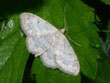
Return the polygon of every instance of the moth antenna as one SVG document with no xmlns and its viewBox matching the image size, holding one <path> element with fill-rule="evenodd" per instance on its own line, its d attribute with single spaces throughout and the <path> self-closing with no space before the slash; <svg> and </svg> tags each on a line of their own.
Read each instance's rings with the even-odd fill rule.
<svg viewBox="0 0 110 83">
<path fill-rule="evenodd" d="M 66 4 L 65 2 L 64 13 L 64 29 L 67 30 L 66 28 L 67 24 L 66 19 Z M 72 40 L 67 34 L 66 32 L 65 36 L 66 34 L 68 38 L 75 44 L 79 46 L 81 46 L 81 45 Z M 79 26 L 71 26 L 74 27 L 81 27 Z M 67 27 L 70 28 L 72 27 Z"/>
<path fill-rule="evenodd" d="M 78 46 L 81 46 L 81 44 L 79 44 L 73 40 L 67 35 L 66 35 L 70 41 L 71 41 Z"/>
<path fill-rule="evenodd" d="M 67 32 L 68 31 L 66 27 L 67 26 L 66 17 L 66 3 L 65 1 L 64 12 L 64 28 Z"/>
</svg>

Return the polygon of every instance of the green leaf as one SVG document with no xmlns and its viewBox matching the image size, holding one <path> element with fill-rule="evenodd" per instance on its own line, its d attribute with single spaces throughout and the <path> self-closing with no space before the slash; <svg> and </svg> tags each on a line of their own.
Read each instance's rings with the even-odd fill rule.
<svg viewBox="0 0 110 83">
<path fill-rule="evenodd" d="M 110 63 L 109 65 L 110 61 L 110 58 L 105 58 L 101 60 L 100 59 L 99 66 L 98 70 L 99 68 L 99 70 L 96 78 L 94 82 L 92 83 L 110 83 Z"/>
<path fill-rule="evenodd" d="M 51 0 L 53 1 L 44 2 L 43 6 L 39 9 L 41 10 L 37 12 L 34 11 L 34 13 L 35 13 L 49 22 L 55 26 L 60 29 L 61 28 L 65 27 L 67 32 L 67 38 L 69 39 L 71 38 L 70 42 L 74 49 L 78 57 L 80 64 L 81 68 L 81 72 L 86 76 L 93 79 L 95 78 L 98 66 L 97 61 L 98 57 L 99 59 L 100 51 L 98 50 L 102 50 L 100 40 L 97 31 L 98 31 L 97 27 L 93 24 L 94 20 L 94 14 L 92 9 L 85 5 L 84 4 L 84 3 L 79 0 Z M 33 72 L 33 70 L 38 64 L 39 63 L 35 62 L 36 65 L 33 65 L 32 70 Z M 43 73 L 42 68 L 38 71 L 41 73 Z M 79 46 L 74 43 L 75 42 L 79 44 L 82 46 Z M 74 42 L 71 42 L 72 39 Z M 60 74 L 57 72 L 56 72 L 56 73 Z M 32 10 L 31 12 L 33 12 Z M 65 22 L 64 20 L 65 18 Z M 36 71 L 37 72 L 37 68 Z M 37 75 L 37 73 L 35 74 Z M 48 72 L 48 69 L 47 70 Z M 40 71 L 41 69 L 41 72 Z"/>
<path fill-rule="evenodd" d="M 84 82 L 82 83 L 89 83 L 87 82 L 92 83 L 110 83 L 110 70 L 109 72 L 110 68 L 110 64 L 109 66 L 110 60 L 110 58 L 108 57 L 104 58 L 99 60 L 99 65 L 96 77 L 94 80 L 89 79 L 89 81 L 86 77 L 85 80 L 83 79 Z"/>
<path fill-rule="evenodd" d="M 100 0 L 103 2 L 109 5 L 110 4 L 110 0 Z"/>
<path fill-rule="evenodd" d="M 28 59 L 28 54 L 29 54 L 27 50 L 26 51 L 25 42 L 25 38 L 22 32 L 21 31 L 19 24 L 19 20 L 18 15 L 13 15 L 15 16 L 10 17 L 8 21 L 7 22 L 6 26 L 5 26 L 3 31 L 0 32 L 0 83 L 20 83 L 22 82 L 22 78 L 23 74 L 27 59 Z"/>
</svg>

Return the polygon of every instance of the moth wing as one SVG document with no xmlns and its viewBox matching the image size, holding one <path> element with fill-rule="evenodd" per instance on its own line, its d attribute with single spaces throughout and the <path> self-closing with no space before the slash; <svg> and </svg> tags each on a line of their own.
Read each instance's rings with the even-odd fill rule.
<svg viewBox="0 0 110 83">
<path fill-rule="evenodd" d="M 27 46 L 26 44 L 28 51 L 29 49 L 29 52 L 33 54 L 40 55 L 44 53 L 48 48 L 48 45 L 49 47 L 52 42 L 54 37 L 52 36 L 54 35 L 48 34 L 46 35 L 36 36 L 34 36 L 30 37 L 32 36 L 27 36 L 26 41 Z"/>
<path fill-rule="evenodd" d="M 52 33 L 58 30 L 52 25 L 38 16 L 35 15 L 31 13 L 21 13 L 20 16 L 20 21 L 21 27 L 24 32 L 27 36 L 37 36 L 45 34 Z"/>
<path fill-rule="evenodd" d="M 43 35 L 38 37 L 27 37 L 27 47 L 28 49 L 31 53 L 36 55 L 37 56 L 41 55 L 40 56 L 41 60 L 43 64 L 47 67 L 55 69 L 56 68 L 55 57 L 54 48 L 55 50 L 54 46 L 55 48 L 55 43 L 53 43 L 54 39 L 54 36 L 51 34 L 47 35 Z"/>
<path fill-rule="evenodd" d="M 43 64 L 44 65 L 49 68 L 53 68 L 53 69 L 57 68 L 57 66 L 55 60 L 55 56 L 56 52 L 55 54 L 56 50 L 55 52 L 56 46 L 56 42 L 53 41 L 51 47 L 50 45 L 50 49 L 49 47 L 48 50 L 42 55 L 40 57 Z"/>
<path fill-rule="evenodd" d="M 64 35 L 61 33 L 59 36 L 57 43 L 56 52 L 55 51 L 56 55 L 55 60 L 57 65 L 60 70 L 68 74 L 74 75 L 78 75 L 80 68 L 79 62 L 75 53 L 70 44 Z"/>
</svg>

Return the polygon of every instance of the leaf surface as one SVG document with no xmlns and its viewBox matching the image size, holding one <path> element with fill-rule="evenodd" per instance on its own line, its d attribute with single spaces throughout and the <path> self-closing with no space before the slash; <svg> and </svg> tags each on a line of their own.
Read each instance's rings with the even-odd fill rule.
<svg viewBox="0 0 110 83">
<path fill-rule="evenodd" d="M 0 83 L 21 83 L 22 81 L 22 79 L 26 63 L 26 62 L 28 58 L 28 54 L 29 54 L 27 50 L 26 51 L 25 42 L 25 38 L 22 32 L 21 31 L 19 24 L 19 20 L 18 15 L 13 15 L 15 16 L 10 17 L 5 27 L 4 26 L 4 30 L 0 32 Z"/>
</svg>

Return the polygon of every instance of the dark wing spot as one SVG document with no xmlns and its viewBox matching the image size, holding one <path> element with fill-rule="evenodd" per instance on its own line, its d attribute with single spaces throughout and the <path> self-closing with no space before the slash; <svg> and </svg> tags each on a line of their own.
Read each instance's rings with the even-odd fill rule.
<svg viewBox="0 0 110 83">
<path fill-rule="evenodd" d="M 39 20 L 38 23 L 40 23 Z"/>
</svg>

